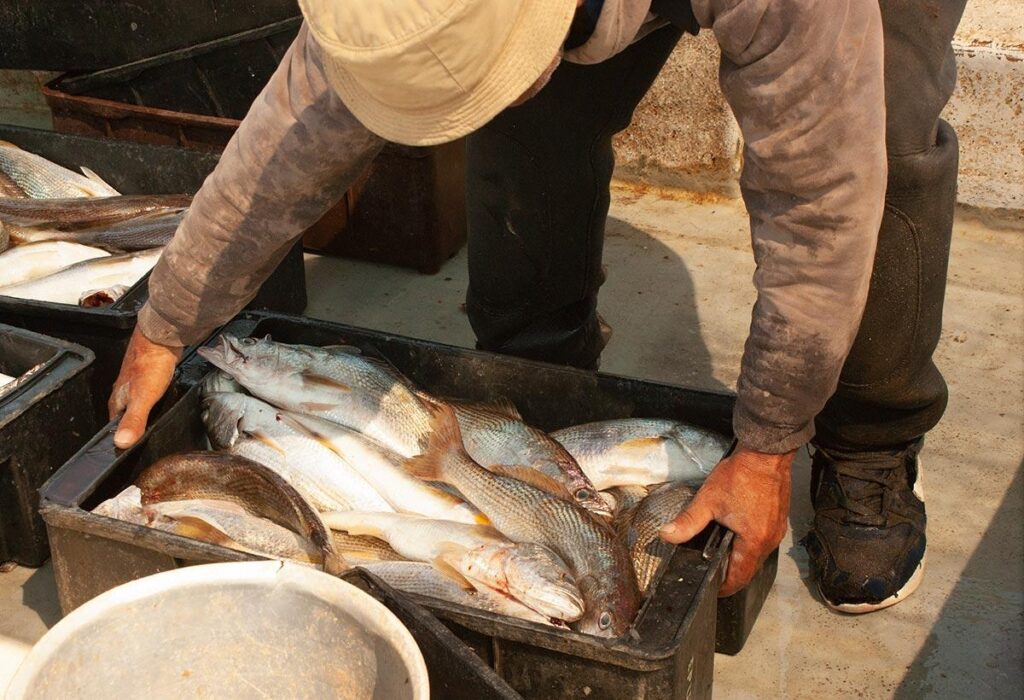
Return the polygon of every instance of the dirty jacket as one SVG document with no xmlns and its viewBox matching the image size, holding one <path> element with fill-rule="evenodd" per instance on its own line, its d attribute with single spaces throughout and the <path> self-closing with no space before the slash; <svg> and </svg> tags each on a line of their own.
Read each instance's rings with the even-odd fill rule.
<svg viewBox="0 0 1024 700">
<path fill-rule="evenodd" d="M 813 420 L 837 385 L 839 372 L 856 334 L 866 298 L 886 183 L 881 23 L 877 4 L 871 0 L 692 0 L 699 25 L 712 31 L 721 47 L 720 84 L 745 137 L 741 189 L 750 217 L 757 297 L 743 357 L 733 424 L 743 447 L 779 454 L 796 448 L 813 436 Z M 383 141 L 361 125 L 327 84 L 316 43 L 304 27 L 226 149 L 150 277 L 150 298 L 138 317 L 142 333 L 152 341 L 176 346 L 195 343 L 239 312 L 305 229 L 337 201 L 383 146 Z M 593 37 L 566 55 L 568 60 L 589 64 L 610 58 L 652 27 L 648 0 L 606 0 Z"/>
</svg>

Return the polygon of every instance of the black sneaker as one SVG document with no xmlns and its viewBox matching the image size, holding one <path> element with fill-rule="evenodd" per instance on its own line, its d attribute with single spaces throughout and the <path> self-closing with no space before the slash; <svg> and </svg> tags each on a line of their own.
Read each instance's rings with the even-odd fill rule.
<svg viewBox="0 0 1024 700">
<path fill-rule="evenodd" d="M 926 545 L 926 520 L 919 453 L 923 441 L 899 452 L 860 454 L 839 453 L 816 448 L 812 463 L 811 497 L 815 512 L 813 529 L 801 542 L 808 552 L 811 571 L 823 599 L 831 608 L 848 613 L 865 613 L 895 605 L 914 592 L 922 580 Z"/>
</svg>

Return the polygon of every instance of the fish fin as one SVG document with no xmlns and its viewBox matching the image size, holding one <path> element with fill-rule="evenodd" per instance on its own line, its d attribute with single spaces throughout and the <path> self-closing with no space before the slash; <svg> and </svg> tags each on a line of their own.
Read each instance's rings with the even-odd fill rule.
<svg viewBox="0 0 1024 700">
<path fill-rule="evenodd" d="M 460 429 L 454 410 L 446 404 L 433 403 L 426 406 L 431 415 L 431 428 L 426 447 L 421 455 L 405 460 L 404 465 L 407 472 L 419 478 L 430 481 L 445 482 L 444 465 L 447 458 L 453 451 L 464 451 Z"/>
<path fill-rule="evenodd" d="M 451 559 L 461 556 L 466 549 L 454 543 L 444 543 L 440 545 L 440 551 L 438 555 L 432 559 L 431 563 L 438 572 L 452 580 L 465 590 L 470 591 L 477 589 L 469 579 L 468 579 L 451 563 Z"/>
<path fill-rule="evenodd" d="M 322 570 L 326 573 L 336 576 L 339 576 L 351 569 L 351 566 L 342 555 L 333 550 L 332 546 L 326 546 L 320 549 L 323 558 L 322 565 Z"/>
<path fill-rule="evenodd" d="M 268 435 L 260 431 L 255 431 L 253 432 L 247 433 L 250 437 L 264 444 L 278 452 L 284 457 L 286 453 L 284 448 L 271 437 Z"/>
<path fill-rule="evenodd" d="M 353 389 L 348 385 L 329 377 L 324 376 L 308 370 L 305 370 L 299 373 L 304 386 L 313 387 L 328 388 L 350 393 Z"/>
<path fill-rule="evenodd" d="M 107 189 L 109 191 L 99 192 L 94 192 L 92 196 L 101 196 L 114 194 L 118 194 L 118 191 L 101 178 L 101 177 L 89 168 L 85 166 L 81 166 L 80 169 L 86 178 Z"/>
<path fill-rule="evenodd" d="M 184 515 L 174 517 L 175 525 L 171 532 L 185 537 L 223 546 L 234 549 L 240 549 L 245 550 L 245 548 L 224 532 L 212 524 L 200 518 L 193 516 Z"/>
<path fill-rule="evenodd" d="M 630 439 L 619 444 L 618 449 L 645 451 L 663 445 L 666 441 L 665 436 L 649 436 Z"/>
<path fill-rule="evenodd" d="M 491 465 L 488 470 L 498 475 L 513 478 L 546 492 L 567 500 L 574 500 L 572 495 L 566 486 L 553 478 L 527 465 Z"/>
<path fill-rule="evenodd" d="M 348 355 L 362 355 L 362 350 L 355 346 L 344 344 L 337 344 L 322 346 L 323 350 L 331 354 Z"/>
<path fill-rule="evenodd" d="M 298 404 L 301 411 L 304 412 L 315 412 L 331 410 L 337 407 L 337 404 L 329 403 L 305 402 Z"/>
<path fill-rule="evenodd" d="M 523 421 L 523 418 L 515 404 L 510 399 L 504 398 L 498 399 L 480 404 L 481 407 L 485 408 L 516 420 Z"/>
<path fill-rule="evenodd" d="M 378 353 L 375 355 L 363 355 L 362 359 L 369 364 L 384 372 L 414 393 L 418 395 L 421 391 L 412 380 L 403 373 L 389 360 Z"/>
</svg>

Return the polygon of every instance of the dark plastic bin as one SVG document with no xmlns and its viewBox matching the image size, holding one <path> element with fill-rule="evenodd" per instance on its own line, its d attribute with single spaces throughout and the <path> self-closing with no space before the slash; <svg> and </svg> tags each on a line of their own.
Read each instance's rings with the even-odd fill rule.
<svg viewBox="0 0 1024 700">
<path fill-rule="evenodd" d="M 0 372 L 18 379 L 0 389 L 0 563 L 11 561 L 27 566 L 38 566 L 46 560 L 48 553 L 45 527 L 38 513 L 38 489 L 63 463 L 94 435 L 99 426 L 91 409 L 89 380 L 94 358 L 93 353 L 84 347 L 9 326 L 0 324 Z"/>
<path fill-rule="evenodd" d="M 613 642 L 418 598 L 524 697 L 663 698 L 709 697 L 713 678 L 717 593 L 732 534 L 715 525 L 693 545 L 677 547 L 627 637 Z M 348 343 L 383 355 L 423 387 L 436 393 L 482 400 L 502 394 L 515 402 L 527 419 L 546 430 L 597 419 L 627 416 L 662 416 L 682 419 L 727 433 L 734 397 L 544 364 L 302 318 L 270 314 L 244 313 L 224 330 L 239 336 L 270 334 L 279 341 L 319 345 Z M 54 565 L 62 607 L 70 609 L 113 586 L 140 575 L 195 559 L 200 543 L 93 515 L 87 511 L 124 488 L 144 467 L 167 454 L 204 445 L 205 435 L 200 416 L 198 383 L 210 367 L 194 354 L 180 366 L 168 399 L 170 406 L 135 448 L 119 454 L 113 450 L 109 426 L 57 473 L 43 489 L 43 512 L 54 546 Z M 202 551 L 215 560 L 246 558 L 238 553 L 204 544 Z M 751 589 L 766 594 L 770 583 Z"/>
<path fill-rule="evenodd" d="M 0 126 L 0 138 L 68 167 L 88 166 L 122 193 L 193 193 L 216 165 L 218 156 L 184 149 L 115 142 L 29 129 Z M 0 296 L 0 322 L 24 328 L 84 345 L 95 353 L 92 392 L 96 413 L 103 423 L 106 419 L 106 402 L 140 309 L 147 297 L 147 281 L 144 277 L 117 303 L 105 308 L 86 308 Z M 306 304 L 305 272 L 301 246 L 296 244 L 248 307 L 301 314 Z"/>
<path fill-rule="evenodd" d="M 160 53 L 184 48 L 295 16 L 299 12 L 296 0 L 147 0 L 143 2 L 84 2 L 80 0 L 5 0 L 0 6 L 0 68 L 65 71 L 72 70 L 94 70 L 127 63 Z"/>
<path fill-rule="evenodd" d="M 296 35 L 301 19 L 298 17 L 132 63 L 85 74 L 61 76 L 43 88 L 57 131 L 152 144 L 176 145 L 214 152 L 221 152 Z M 464 143 L 460 141 L 426 149 L 388 144 L 342 200 L 305 234 L 305 245 L 311 250 L 407 267 L 431 274 L 462 247 L 466 240 Z"/>
</svg>

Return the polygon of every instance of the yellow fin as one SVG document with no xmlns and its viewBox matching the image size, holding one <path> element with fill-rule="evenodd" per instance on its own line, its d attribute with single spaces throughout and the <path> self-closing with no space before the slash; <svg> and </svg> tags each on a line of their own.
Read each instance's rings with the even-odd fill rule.
<svg viewBox="0 0 1024 700">
<path fill-rule="evenodd" d="M 335 379 L 306 370 L 300 373 L 304 385 L 315 387 L 328 388 L 346 392 L 352 392 L 351 387 Z"/>
<path fill-rule="evenodd" d="M 498 475 L 513 478 L 546 492 L 567 500 L 573 500 L 573 496 L 565 486 L 553 478 L 529 466 L 523 465 L 493 465 L 488 469 Z"/>
<path fill-rule="evenodd" d="M 260 431 L 255 431 L 250 433 L 247 433 L 250 437 L 262 443 L 278 452 L 283 456 L 286 454 L 284 448 L 271 437 L 268 435 Z"/>
<path fill-rule="evenodd" d="M 623 442 L 618 445 L 616 449 L 623 449 L 631 451 L 640 451 L 645 452 L 662 446 L 665 442 L 666 438 L 659 436 L 654 436 L 650 437 L 643 437 L 631 439 Z"/>
<path fill-rule="evenodd" d="M 438 572 L 457 583 L 459 586 L 466 590 L 475 590 L 475 586 L 451 563 L 454 559 L 456 561 L 463 555 L 467 548 L 452 542 L 446 542 L 439 545 L 439 554 L 430 562 Z"/>
</svg>

